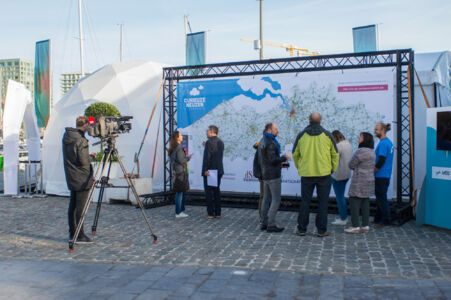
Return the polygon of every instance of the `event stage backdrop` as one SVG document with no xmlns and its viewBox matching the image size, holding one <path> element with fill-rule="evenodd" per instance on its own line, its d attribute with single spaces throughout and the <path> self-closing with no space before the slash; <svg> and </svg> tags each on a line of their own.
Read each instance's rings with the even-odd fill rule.
<svg viewBox="0 0 451 300">
<path fill-rule="evenodd" d="M 330 131 L 340 130 L 356 149 L 359 132 L 366 131 L 373 133 L 374 125 L 380 121 L 392 123 L 395 117 L 394 74 L 391 69 L 295 73 L 243 77 L 226 79 L 179 82 L 177 89 L 177 120 L 178 128 L 187 138 L 187 146 L 189 153 L 193 155 L 189 164 L 190 184 L 192 189 L 203 189 L 201 170 L 203 151 L 202 142 L 206 140 L 206 130 L 210 124 L 219 127 L 219 136 L 225 144 L 224 159 L 225 174 L 221 186 L 222 191 L 247 192 L 259 192 L 259 181 L 252 175 L 252 168 L 254 153 L 253 145 L 261 138 L 265 123 L 271 121 L 276 122 L 279 127 L 278 140 L 282 147 L 282 151 L 291 153 L 293 144 L 297 135 L 308 123 L 309 114 L 316 111 L 323 115 L 323 127 Z M 300 178 L 293 163 L 290 159 L 291 168 L 282 170 L 282 195 L 300 195 Z M 392 131 L 387 135 L 394 142 Z M 392 183 L 390 193 L 396 194 Z"/>
</svg>

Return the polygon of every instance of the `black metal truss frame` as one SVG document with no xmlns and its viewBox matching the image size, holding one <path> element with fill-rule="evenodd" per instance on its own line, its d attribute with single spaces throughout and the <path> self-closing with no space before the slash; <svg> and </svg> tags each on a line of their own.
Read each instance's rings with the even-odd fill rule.
<svg viewBox="0 0 451 300">
<path fill-rule="evenodd" d="M 248 76 L 270 74 L 353 69 L 388 67 L 396 68 L 396 125 L 397 176 L 396 180 L 397 190 L 396 197 L 399 203 L 406 199 L 412 200 L 413 190 L 413 164 L 411 152 L 413 148 L 410 131 L 413 126 L 413 119 L 410 121 L 409 104 L 409 90 L 408 77 L 413 78 L 414 54 L 412 49 L 397 50 L 315 56 L 264 60 L 210 64 L 205 65 L 172 67 L 163 68 L 164 84 L 163 93 L 164 151 L 164 192 L 170 191 L 172 177 L 169 158 L 167 154 L 170 136 L 177 126 L 176 114 L 177 110 L 177 85 L 178 81 L 214 78 Z M 410 84 L 410 90 L 412 115 L 414 110 L 413 103 L 414 85 Z"/>
</svg>

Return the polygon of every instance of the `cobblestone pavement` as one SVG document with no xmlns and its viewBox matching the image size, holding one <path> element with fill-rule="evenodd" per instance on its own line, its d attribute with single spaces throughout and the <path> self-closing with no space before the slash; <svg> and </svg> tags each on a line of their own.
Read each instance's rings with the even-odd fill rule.
<svg viewBox="0 0 451 300">
<path fill-rule="evenodd" d="M 260 230 L 256 210 L 224 208 L 222 219 L 206 220 L 204 207 L 187 207 L 188 219 L 174 219 L 174 206 L 145 210 L 160 241 L 155 246 L 139 209 L 126 205 L 103 205 L 94 245 L 76 245 L 75 253 L 67 252 L 67 198 L 50 197 L 42 199 L 26 199 L 0 198 L 0 299 L 218 299 L 223 298 L 248 299 L 451 299 L 451 232 L 429 227 L 416 227 L 412 221 L 401 227 L 390 227 L 372 231 L 368 234 L 348 235 L 343 233 L 343 228 L 329 225 L 330 237 L 319 238 L 315 236 L 313 213 L 309 233 L 305 238 L 295 235 L 297 212 L 278 212 L 279 225 L 286 226 L 285 232 L 269 234 Z M 89 232 L 95 209 L 93 204 L 88 215 L 85 230 Z"/>
<path fill-rule="evenodd" d="M 67 234 L 67 198 L 50 197 L 42 199 L 26 199 L 0 198 L 0 258 L 78 262 L 188 266 L 232 267 L 236 268 L 317 274 L 368 276 L 419 279 L 436 279 L 451 280 L 451 232 L 429 227 L 417 227 L 412 221 L 400 227 L 390 227 L 371 231 L 367 234 L 352 235 L 343 233 L 343 228 L 329 225 L 330 237 L 319 238 L 314 235 L 314 214 L 312 214 L 308 236 L 302 237 L 295 235 L 297 212 L 278 212 L 278 224 L 287 227 L 283 233 L 268 233 L 260 231 L 256 210 L 223 208 L 223 219 L 206 220 L 204 207 L 187 207 L 188 219 L 174 219 L 174 206 L 169 206 L 145 210 L 158 237 L 159 244 L 154 245 L 139 209 L 126 205 L 103 205 L 94 244 L 75 246 L 75 253 L 68 253 Z M 85 225 L 85 230 L 89 233 L 95 208 L 92 204 Z M 329 216 L 329 221 L 336 216 Z"/>
<path fill-rule="evenodd" d="M 451 286 L 449 281 L 359 277 L 292 273 L 262 270 L 238 270 L 234 268 L 195 267 L 103 264 L 91 264 L 68 262 L 39 262 L 16 260 L 0 260 L 0 299 L 114 299 L 126 300 L 157 299 L 269 299 L 385 299 L 451 299 Z"/>
</svg>

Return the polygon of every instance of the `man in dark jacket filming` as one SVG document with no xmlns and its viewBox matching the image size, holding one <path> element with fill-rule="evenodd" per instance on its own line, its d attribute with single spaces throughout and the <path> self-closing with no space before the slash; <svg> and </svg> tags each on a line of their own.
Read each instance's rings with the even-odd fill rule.
<svg viewBox="0 0 451 300">
<path fill-rule="evenodd" d="M 276 214 L 280 206 L 281 194 L 281 172 L 282 164 L 290 158 L 290 154 L 280 155 L 281 151 L 281 147 L 276 139 L 278 132 L 278 127 L 273 121 L 266 124 L 263 136 L 258 146 L 258 158 L 261 170 L 261 174 L 264 186 L 261 222 L 261 230 L 265 230 L 268 232 L 281 232 L 285 228 L 276 226 Z"/>
<path fill-rule="evenodd" d="M 68 189 L 70 190 L 70 201 L 68 211 L 69 235 L 69 240 L 72 240 L 77 226 L 80 221 L 83 209 L 87 201 L 89 190 L 93 183 L 93 170 L 91 164 L 91 158 L 89 152 L 89 147 L 88 140 L 84 137 L 89 126 L 88 117 L 81 116 L 76 119 L 76 128 L 67 127 L 62 140 L 63 146 L 63 151 L 64 167 Z M 82 224 L 77 240 L 78 243 L 90 243 L 91 239 L 85 235 Z"/>
</svg>

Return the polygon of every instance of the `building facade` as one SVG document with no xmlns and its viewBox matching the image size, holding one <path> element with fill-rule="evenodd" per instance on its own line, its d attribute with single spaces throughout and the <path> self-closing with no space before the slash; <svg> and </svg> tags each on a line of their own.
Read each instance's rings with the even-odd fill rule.
<svg viewBox="0 0 451 300">
<path fill-rule="evenodd" d="M 60 81 L 61 85 L 61 96 L 63 96 L 82 78 L 81 73 L 77 72 L 72 72 L 68 73 L 63 73 L 62 72 Z M 89 74 L 90 73 L 87 73 L 83 75 L 85 76 Z"/>
<path fill-rule="evenodd" d="M 31 91 L 32 99 L 34 99 L 34 65 L 32 61 L 17 58 L 15 59 L 0 59 L 0 97 L 1 100 L 5 100 L 6 96 L 8 80 L 11 79 L 24 84 L 27 89 Z"/>
</svg>

